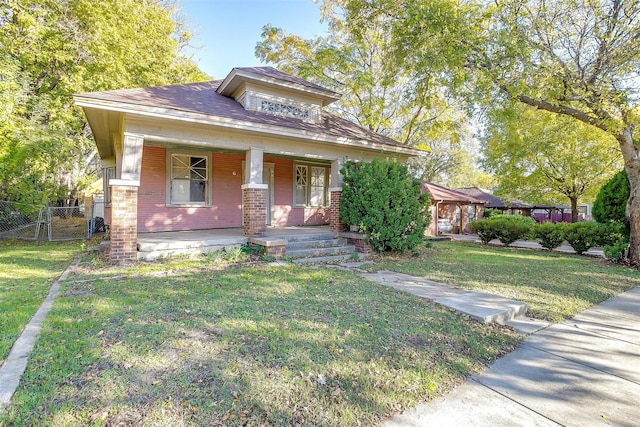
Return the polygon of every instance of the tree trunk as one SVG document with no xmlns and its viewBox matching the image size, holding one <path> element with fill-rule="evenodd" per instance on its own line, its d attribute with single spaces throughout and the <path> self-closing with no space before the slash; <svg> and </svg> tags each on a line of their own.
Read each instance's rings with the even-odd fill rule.
<svg viewBox="0 0 640 427">
<path fill-rule="evenodd" d="M 632 131 L 630 126 L 627 126 L 622 133 L 616 136 L 622 151 L 624 162 L 630 185 L 630 196 L 628 200 L 626 212 L 630 227 L 630 246 L 628 260 L 636 266 L 640 266 L 640 159 L 638 151 L 634 144 Z"/>
<path fill-rule="evenodd" d="M 569 197 L 570 201 L 571 209 L 571 222 L 574 223 L 578 222 L 578 208 L 577 204 L 578 200 L 577 197 Z M 563 220 L 564 222 L 564 217 Z"/>
</svg>

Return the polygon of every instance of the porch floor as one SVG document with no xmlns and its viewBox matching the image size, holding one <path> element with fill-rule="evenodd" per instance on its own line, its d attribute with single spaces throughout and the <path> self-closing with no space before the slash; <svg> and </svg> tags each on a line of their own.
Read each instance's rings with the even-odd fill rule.
<svg viewBox="0 0 640 427">
<path fill-rule="evenodd" d="M 244 235 L 243 228 L 226 228 L 224 229 L 212 229 L 185 231 L 146 233 L 138 233 L 137 239 L 138 251 L 138 259 L 150 260 L 172 255 L 188 255 L 197 253 L 210 252 L 224 248 L 229 249 L 247 243 L 248 237 Z M 264 237 L 278 237 L 286 239 L 287 236 L 297 236 L 304 234 L 325 233 L 331 231 L 329 226 L 272 227 L 268 226 Z"/>
</svg>

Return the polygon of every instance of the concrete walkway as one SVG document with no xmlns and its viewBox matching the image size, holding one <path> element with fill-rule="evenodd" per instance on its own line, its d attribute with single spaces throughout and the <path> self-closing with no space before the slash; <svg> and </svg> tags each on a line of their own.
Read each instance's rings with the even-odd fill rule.
<svg viewBox="0 0 640 427">
<path fill-rule="evenodd" d="M 584 311 L 569 321 L 551 326 L 528 337 L 520 348 L 498 360 L 483 372 L 470 378 L 467 382 L 446 395 L 387 420 L 383 425 L 387 427 L 411 427 L 436 425 L 459 426 L 612 426 L 640 426 L 640 286 Z"/>
<path fill-rule="evenodd" d="M 390 271 L 381 271 L 370 273 L 359 270 L 359 274 L 366 279 L 410 293 L 419 297 L 431 300 L 437 303 L 453 309 L 478 321 L 485 323 L 493 322 L 514 327 L 518 333 L 525 335 L 530 334 L 548 326 L 548 322 L 530 318 L 526 316 L 527 308 L 526 304 L 491 294 L 480 292 L 474 292 L 454 287 L 422 278 Z"/>
<path fill-rule="evenodd" d="M 10 352 L 4 363 L 0 368 L 0 410 L 9 404 L 28 362 L 28 357 L 34 346 L 37 338 L 42 328 L 43 321 L 50 310 L 57 295 L 61 284 L 66 278 L 70 272 L 81 260 L 81 256 L 78 255 L 61 275 L 53 284 L 50 289 L 49 293 L 35 314 L 31 319 L 12 347 Z"/>
</svg>

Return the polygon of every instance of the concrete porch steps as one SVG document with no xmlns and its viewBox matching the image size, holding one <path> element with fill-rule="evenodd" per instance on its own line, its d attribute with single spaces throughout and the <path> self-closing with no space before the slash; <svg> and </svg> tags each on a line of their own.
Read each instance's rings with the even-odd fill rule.
<svg viewBox="0 0 640 427">
<path fill-rule="evenodd" d="M 355 246 L 347 244 L 347 239 L 336 238 L 336 233 L 332 232 L 323 232 L 310 234 L 285 236 L 283 237 L 287 240 L 286 251 L 286 257 L 291 258 L 298 263 L 331 262 L 338 262 L 347 260 L 353 257 L 355 252 Z"/>
</svg>

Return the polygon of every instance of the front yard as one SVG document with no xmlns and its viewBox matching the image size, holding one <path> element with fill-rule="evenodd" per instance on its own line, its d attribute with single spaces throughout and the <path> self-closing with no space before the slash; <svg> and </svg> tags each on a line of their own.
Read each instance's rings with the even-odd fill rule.
<svg viewBox="0 0 640 427">
<path fill-rule="evenodd" d="M 312 425 L 339 426 L 376 425 L 387 416 L 445 392 L 519 344 L 521 338 L 504 328 L 478 324 L 435 304 L 362 279 L 351 272 L 287 265 L 276 267 L 259 264 L 230 265 L 229 260 L 243 257 L 238 252 L 222 256 L 210 255 L 194 261 L 179 260 L 108 268 L 89 255 L 67 280 L 46 321 L 12 405 L 0 418 L 0 425 L 94 426 L 111 425 Z M 536 316 L 558 320 L 640 283 L 639 273 L 592 259 L 534 251 L 439 243 L 432 248 L 422 248 L 419 257 L 379 257 L 372 269 L 394 269 L 463 287 L 486 290 L 529 302 Z M 3 265 L 19 265 L 24 246 L 4 246 Z M 13 305 L 3 293 L 4 306 L 19 310 L 21 296 L 12 294 Z M 45 289 L 50 280 L 33 280 Z M 68 264 L 72 251 L 65 255 Z"/>
<path fill-rule="evenodd" d="M 29 320 L 33 316 L 48 293 L 52 284 L 70 263 L 74 254 L 80 250 L 79 242 L 51 243 L 35 244 L 37 243 L 13 242 L 0 240 L 0 366 L 7 356 L 12 345 Z"/>
<path fill-rule="evenodd" d="M 620 293 L 640 285 L 640 275 L 637 270 L 609 263 L 602 259 L 585 256 L 569 255 L 546 251 L 480 245 L 475 243 L 435 243 L 432 248 L 421 247 L 417 257 L 388 255 L 376 257 L 376 264 L 363 267 L 369 271 L 390 270 L 421 277 L 465 289 L 483 291 L 527 303 L 530 316 L 555 322 L 559 322 L 572 317 L 581 311 Z"/>
</svg>

